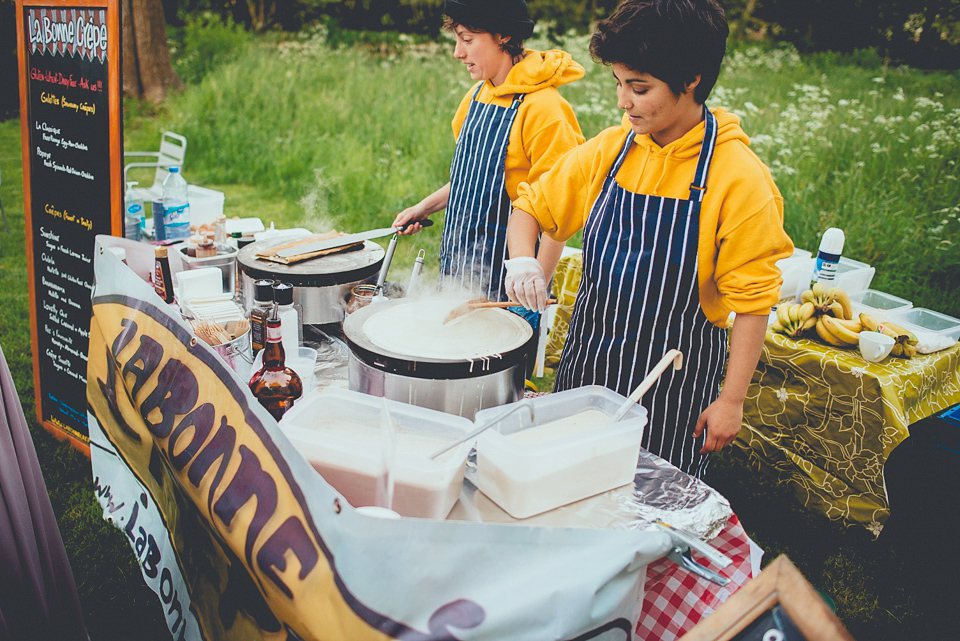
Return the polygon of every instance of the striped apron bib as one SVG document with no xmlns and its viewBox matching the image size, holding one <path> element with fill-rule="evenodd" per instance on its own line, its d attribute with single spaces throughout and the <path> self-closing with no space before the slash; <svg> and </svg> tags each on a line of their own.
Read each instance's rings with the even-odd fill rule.
<svg viewBox="0 0 960 641">
<path fill-rule="evenodd" d="M 478 86 L 459 135 L 450 172 L 451 187 L 445 214 L 440 253 L 440 274 L 445 285 L 456 285 L 492 300 L 505 300 L 503 261 L 506 257 L 506 229 L 512 206 L 505 187 L 505 162 L 510 131 L 525 94 L 518 94 L 509 108 L 477 102 Z"/>
<path fill-rule="evenodd" d="M 615 177 L 634 139 L 631 131 L 608 174 L 583 231 L 583 273 L 555 383 L 555 392 L 595 383 L 628 396 L 670 348 L 679 349 L 685 357 L 682 370 L 666 369 L 640 402 L 649 411 L 643 446 L 691 475 L 700 476 L 705 469 L 707 456 L 698 454 L 705 438 L 691 438 L 700 413 L 718 396 L 726 357 L 726 331 L 709 323 L 700 306 L 697 276 L 697 255 L 700 206 L 715 145 L 717 127 L 715 117 L 706 109 L 705 135 L 688 200 L 672 199 L 630 192 L 616 184 Z"/>
</svg>

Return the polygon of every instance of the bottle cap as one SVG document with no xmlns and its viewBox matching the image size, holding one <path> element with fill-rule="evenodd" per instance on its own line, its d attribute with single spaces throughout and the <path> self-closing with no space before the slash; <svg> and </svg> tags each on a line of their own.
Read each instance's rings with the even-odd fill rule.
<svg viewBox="0 0 960 641">
<path fill-rule="evenodd" d="M 168 255 L 168 250 L 166 246 L 155 246 L 155 258 L 166 258 Z"/>
<path fill-rule="evenodd" d="M 168 168 L 168 172 L 171 173 L 179 173 L 179 167 L 177 166 L 172 166 Z"/>
<path fill-rule="evenodd" d="M 257 301 L 264 301 L 268 302 L 273 300 L 273 291 L 272 287 L 275 282 L 267 278 L 255 281 L 254 287 L 255 285 L 254 298 Z"/>
<path fill-rule="evenodd" d="M 275 283 L 273 286 L 273 300 L 279 305 L 289 305 L 293 303 L 293 286 L 289 283 Z"/>
<path fill-rule="evenodd" d="M 819 248 L 819 252 L 838 255 L 842 253 L 845 237 L 844 233 L 842 229 L 832 227 L 827 229 L 823 234 Z"/>
</svg>

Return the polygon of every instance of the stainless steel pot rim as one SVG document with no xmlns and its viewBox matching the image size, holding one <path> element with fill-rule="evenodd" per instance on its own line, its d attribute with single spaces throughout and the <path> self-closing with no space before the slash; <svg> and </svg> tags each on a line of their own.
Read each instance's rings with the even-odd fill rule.
<svg viewBox="0 0 960 641">
<path fill-rule="evenodd" d="M 363 333 L 363 325 L 369 317 L 390 306 L 409 303 L 404 299 L 371 304 L 347 316 L 343 325 L 343 331 L 352 355 L 368 365 L 385 372 L 421 378 L 454 379 L 475 377 L 507 370 L 521 362 L 532 351 L 531 346 L 537 337 L 531 330 L 529 338 L 522 344 L 498 354 L 493 354 L 473 359 L 452 359 L 411 356 L 390 351 L 375 344 Z"/>
</svg>

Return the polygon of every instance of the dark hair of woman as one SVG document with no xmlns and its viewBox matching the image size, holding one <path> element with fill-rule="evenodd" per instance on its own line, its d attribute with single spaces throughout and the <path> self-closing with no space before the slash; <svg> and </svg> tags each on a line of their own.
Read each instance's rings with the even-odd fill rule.
<svg viewBox="0 0 960 641">
<path fill-rule="evenodd" d="M 510 35 L 510 39 L 501 43 L 501 49 L 511 55 L 515 62 L 519 59 L 523 57 L 524 47 L 523 40 L 515 36 L 508 34 L 502 34 L 493 29 L 480 25 L 474 25 L 456 22 L 448 16 L 445 16 L 443 26 L 444 30 L 453 31 L 458 26 L 462 26 L 468 31 L 475 33 L 485 33 L 497 34 L 503 37 Z"/>
<path fill-rule="evenodd" d="M 590 42 L 590 52 L 593 58 L 605 64 L 621 64 L 638 73 L 647 73 L 666 83 L 676 96 L 684 93 L 688 85 L 699 75 L 700 81 L 694 90 L 694 100 L 703 105 L 715 85 L 725 52 L 729 30 L 723 9 L 716 0 L 625 0 L 610 17 L 600 22 Z"/>
</svg>

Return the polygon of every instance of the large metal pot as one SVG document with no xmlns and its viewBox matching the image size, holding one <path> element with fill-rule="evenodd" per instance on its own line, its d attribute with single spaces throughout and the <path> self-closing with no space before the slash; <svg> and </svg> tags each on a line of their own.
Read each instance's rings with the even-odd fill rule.
<svg viewBox="0 0 960 641">
<path fill-rule="evenodd" d="M 511 338 L 503 345 L 503 349 L 473 358 L 448 358 L 417 355 L 417 345 L 429 345 L 437 342 L 436 323 L 424 325 L 424 332 L 407 338 L 409 347 L 401 352 L 387 348 L 375 337 L 368 334 L 370 328 L 367 324 L 376 314 L 401 314 L 421 304 L 417 299 L 401 299 L 372 304 L 348 315 L 342 326 L 350 351 L 348 368 L 349 389 L 466 417 L 472 420 L 479 410 L 516 401 L 522 397 L 527 360 L 532 353 L 536 338 L 528 323 L 520 317 L 503 309 L 482 310 L 495 315 L 496 322 L 510 328 Z"/>
<path fill-rule="evenodd" d="M 289 265 L 268 261 L 257 257 L 258 253 L 277 242 L 263 241 L 248 245 L 238 252 L 237 261 L 241 274 L 243 294 L 248 311 L 252 303 L 255 281 L 261 279 L 273 279 L 291 283 L 294 288 L 294 300 L 302 309 L 302 323 L 313 325 L 323 325 L 342 322 L 345 315 L 345 306 L 351 290 L 357 284 L 374 282 L 384 261 L 385 251 L 379 244 L 366 240 L 360 249 L 335 253 Z"/>
</svg>

